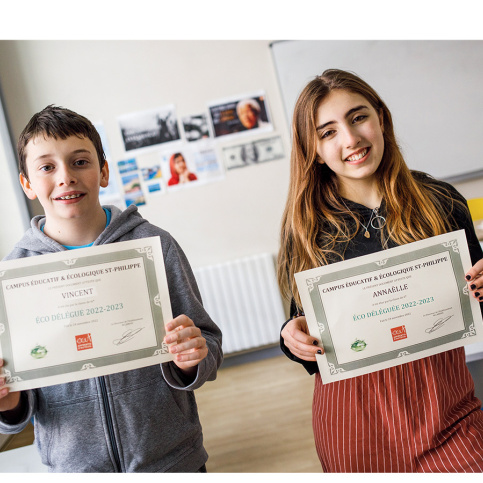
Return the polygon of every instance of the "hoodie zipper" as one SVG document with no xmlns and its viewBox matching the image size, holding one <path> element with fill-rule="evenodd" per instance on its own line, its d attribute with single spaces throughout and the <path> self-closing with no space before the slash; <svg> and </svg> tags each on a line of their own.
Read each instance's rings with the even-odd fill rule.
<svg viewBox="0 0 483 483">
<path fill-rule="evenodd" d="M 121 463 L 117 444 L 115 440 L 114 430 L 111 411 L 107 394 L 107 390 L 104 376 L 99 378 L 101 394 L 101 398 L 102 402 L 105 412 L 106 420 L 111 446 L 113 452 L 115 467 L 115 472 L 121 472 Z"/>
</svg>

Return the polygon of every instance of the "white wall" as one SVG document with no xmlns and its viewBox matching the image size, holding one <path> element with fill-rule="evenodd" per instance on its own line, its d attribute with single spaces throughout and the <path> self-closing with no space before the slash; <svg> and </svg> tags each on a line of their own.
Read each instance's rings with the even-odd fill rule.
<svg viewBox="0 0 483 483">
<path fill-rule="evenodd" d="M 0 207 L 2 207 L 0 238 L 0 260 L 10 251 L 19 239 L 27 228 L 29 223 L 29 217 L 26 202 L 23 200 L 16 169 L 16 160 L 11 142 L 5 117 L 3 113 L 1 98 L 0 101 L 0 168 L 1 172 L 0 181 Z"/>
<path fill-rule="evenodd" d="M 33 113 L 52 103 L 73 109 L 95 121 L 104 121 L 114 161 L 126 159 L 116 117 L 123 114 L 174 103 L 179 117 L 205 112 L 209 101 L 252 91 L 265 90 L 276 134 L 283 137 L 287 157 L 283 160 L 228 172 L 224 180 L 168 194 L 140 209 L 141 213 L 152 222 L 170 231 L 184 249 L 194 268 L 263 252 L 277 253 L 280 220 L 287 192 L 289 168 L 289 135 L 268 41 L 255 41 L 0 41 L 0 78 L 14 136 L 18 135 Z M 483 196 L 483 180 L 479 179 L 455 185 L 467 198 Z M 6 194 L 10 205 L 13 199 Z M 39 208 L 33 204 L 34 213 Z"/>
<path fill-rule="evenodd" d="M 234 95 L 262 90 L 266 92 L 276 134 L 282 135 L 287 159 L 227 172 L 224 180 L 164 195 L 139 210 L 151 222 L 168 230 L 180 243 L 194 267 L 207 265 L 263 252 L 276 253 L 278 248 L 278 231 L 287 190 L 289 141 L 287 128 L 271 58 L 269 41 L 0 41 L 0 76 L 14 135 L 18 136 L 32 114 L 52 103 L 73 109 L 94 121 L 104 121 L 112 155 L 115 161 L 126 159 L 116 117 L 120 115 L 175 103 L 178 118 L 207 111 L 207 102 Z M 266 136 L 258 135 L 245 139 L 254 139 Z M 226 144 L 238 144 L 235 139 Z"/>
</svg>

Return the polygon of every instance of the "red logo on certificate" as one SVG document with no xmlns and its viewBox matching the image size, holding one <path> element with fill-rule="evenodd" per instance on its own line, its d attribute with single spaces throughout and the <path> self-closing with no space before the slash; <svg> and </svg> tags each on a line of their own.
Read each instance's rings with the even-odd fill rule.
<svg viewBox="0 0 483 483">
<path fill-rule="evenodd" d="M 79 351 L 93 348 L 92 338 L 90 333 L 86 334 L 85 334 L 77 336 L 76 337 L 77 350 Z"/>
<path fill-rule="evenodd" d="M 405 326 L 399 326 L 401 327 L 396 327 L 391 329 L 391 333 L 393 338 L 393 341 L 396 341 L 401 340 L 407 338 L 407 335 Z"/>
</svg>

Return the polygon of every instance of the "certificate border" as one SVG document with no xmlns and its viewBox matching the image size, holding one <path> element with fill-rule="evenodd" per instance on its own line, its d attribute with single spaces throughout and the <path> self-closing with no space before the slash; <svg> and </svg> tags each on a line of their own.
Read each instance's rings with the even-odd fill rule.
<svg viewBox="0 0 483 483">
<path fill-rule="evenodd" d="M 3 288 L 0 288 L 0 321 L 0 346 L 4 359 L 11 361 L 5 368 L 6 383 L 24 382 L 36 379 L 73 373 L 106 366 L 148 358 L 169 353 L 168 345 L 164 343 L 164 321 L 160 298 L 160 293 L 156 271 L 156 267 L 151 246 L 142 246 L 143 242 L 140 238 L 138 247 L 119 251 L 76 257 L 76 253 L 72 252 L 70 258 L 26 267 L 17 267 L 0 272 L 0 282 L 23 277 L 40 275 L 44 273 L 58 272 L 81 268 L 98 267 L 112 262 L 143 258 L 145 277 L 147 284 L 152 320 L 155 332 L 156 344 L 150 347 L 94 358 L 87 357 L 79 361 L 25 371 L 15 371 L 8 319 Z"/>
<path fill-rule="evenodd" d="M 475 328 L 472 310 L 462 262 L 457 239 L 453 239 L 443 243 L 419 249 L 412 252 L 386 257 L 382 251 L 380 260 L 315 277 L 306 279 L 308 289 L 315 315 L 319 333 L 324 346 L 329 372 L 333 375 L 343 371 L 351 371 L 363 368 L 427 350 L 441 345 L 477 335 Z M 464 325 L 464 329 L 439 337 L 434 338 L 429 341 L 416 343 L 408 346 L 402 347 L 355 361 L 344 363 L 339 363 L 330 331 L 330 327 L 323 307 L 322 298 L 317 286 L 355 276 L 369 274 L 399 265 L 432 255 L 436 255 L 444 252 L 449 254 L 455 279 L 458 289 L 460 305 Z"/>
</svg>

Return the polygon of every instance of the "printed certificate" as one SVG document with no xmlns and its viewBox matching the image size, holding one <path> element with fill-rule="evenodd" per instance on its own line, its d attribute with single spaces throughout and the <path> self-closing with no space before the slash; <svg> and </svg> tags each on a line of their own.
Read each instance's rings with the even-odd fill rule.
<svg viewBox="0 0 483 483">
<path fill-rule="evenodd" d="M 4 374 L 11 390 L 24 390 L 94 377 L 156 364 L 173 359 L 163 341 L 165 334 L 164 323 L 172 319 L 171 308 L 160 239 L 154 237 L 14 260 L 0 262 L 0 357 L 5 360 Z"/>
<path fill-rule="evenodd" d="M 358 376 L 418 359 L 483 340 L 483 325 L 479 304 L 469 293 L 464 273 L 472 267 L 464 229 L 376 253 L 298 273 L 295 276 L 311 336 L 322 341 L 326 354 L 316 356 L 322 380 L 327 383 Z"/>
</svg>

